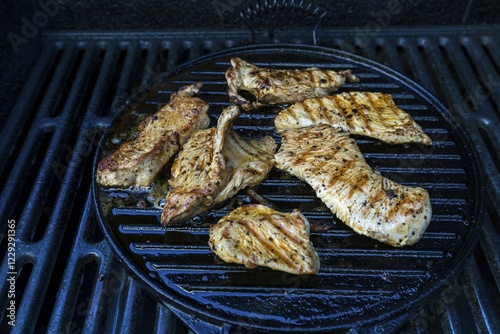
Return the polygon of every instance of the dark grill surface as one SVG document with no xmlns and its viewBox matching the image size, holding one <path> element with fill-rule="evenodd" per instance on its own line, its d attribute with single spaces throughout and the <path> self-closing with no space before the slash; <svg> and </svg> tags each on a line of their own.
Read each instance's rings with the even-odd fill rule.
<svg viewBox="0 0 500 334">
<path fill-rule="evenodd" d="M 335 218 L 306 184 L 276 169 L 255 190 L 272 201 L 279 211 L 289 212 L 297 207 L 309 219 L 330 227 L 326 232 L 312 233 L 311 237 L 321 259 L 322 267 L 318 275 L 300 277 L 269 270 L 248 271 L 242 266 L 223 263 L 212 254 L 208 245 L 208 227 L 234 208 L 236 203 L 249 202 L 243 191 L 225 206 L 211 210 L 180 227 L 162 227 L 159 223 L 160 211 L 158 203 L 164 196 L 165 183 L 169 176 L 167 167 L 149 191 L 101 190 L 97 187 L 99 213 L 107 221 L 104 225 L 119 245 L 119 251 L 125 262 L 133 262 L 144 274 L 148 284 L 155 283 L 148 275 L 158 280 L 158 289 L 177 302 L 187 299 L 187 304 L 201 305 L 203 316 L 210 318 L 222 317 L 224 322 L 238 325 L 251 324 L 257 318 L 256 325 L 281 329 L 331 327 L 373 326 L 361 322 L 383 321 L 380 312 L 389 318 L 400 305 L 410 308 L 412 300 L 443 279 L 472 242 L 477 216 L 474 210 L 479 197 L 474 179 L 478 172 L 454 133 L 459 129 L 450 129 L 442 107 L 429 101 L 409 84 L 391 77 L 385 70 L 346 55 L 321 49 L 289 46 L 285 47 L 261 47 L 229 51 L 221 55 L 211 55 L 179 70 L 131 108 L 132 115 L 121 117 L 118 127 L 108 137 L 106 151 L 116 151 L 117 144 L 113 142 L 125 133 L 132 137 L 135 131 L 126 131 L 140 115 L 148 115 L 168 99 L 168 95 L 182 85 L 205 82 L 199 96 L 211 104 L 210 114 L 214 125 L 222 109 L 229 105 L 224 74 L 231 55 L 237 55 L 259 66 L 269 67 L 351 69 L 361 79 L 359 84 L 345 84 L 341 90 L 371 90 L 392 94 L 397 104 L 411 113 L 433 140 L 433 146 L 411 145 L 382 145 L 374 140 L 359 137 L 357 142 L 368 162 L 384 174 L 406 185 L 423 186 L 429 190 L 433 207 L 433 219 L 423 239 L 414 247 L 395 249 L 358 235 Z M 272 134 L 279 143 L 280 137 L 274 132 L 274 117 L 281 108 L 264 108 L 254 112 L 245 113 L 235 121 L 234 128 L 242 137 L 257 138 Z M 453 161 L 453 168 L 446 165 Z M 267 305 L 265 310 L 258 305 Z"/>
<path fill-rule="evenodd" d="M 190 33 L 176 31 L 161 33 L 52 33 L 44 36 L 42 49 L 2 133 L 0 175 L 3 186 L 0 201 L 1 231 L 6 231 L 7 218 L 16 220 L 16 288 L 17 322 L 12 332 L 125 332 L 182 333 L 188 331 L 185 322 L 194 330 L 205 334 L 209 329 L 198 319 L 158 303 L 125 272 L 99 229 L 91 201 L 92 164 L 99 138 L 125 101 L 157 85 L 156 75 L 179 64 L 212 52 L 247 44 L 250 37 L 246 31 Z M 457 112 L 471 135 L 484 167 L 485 210 L 479 244 L 462 272 L 443 283 L 444 289 L 426 304 L 421 305 L 397 331 L 450 332 L 455 333 L 500 332 L 500 234 L 500 215 L 498 209 L 500 186 L 499 129 L 500 43 L 496 36 L 500 28 L 490 27 L 485 29 L 472 28 L 466 31 L 453 29 L 383 30 L 368 41 L 355 32 L 323 29 L 319 37 L 319 44 L 356 53 L 386 64 L 418 82 L 431 91 L 446 105 Z M 444 140 L 438 141 L 440 154 L 446 155 L 445 178 L 439 172 L 420 182 L 436 185 L 432 190 L 445 195 L 446 203 L 436 202 L 440 209 L 436 214 L 459 223 L 463 218 L 451 208 L 468 205 L 458 199 L 468 190 L 463 178 L 464 167 L 455 163 L 456 150 Z M 0 303 L 3 328 L 10 328 L 6 316 L 8 286 L 7 247 L 4 238 L 0 247 L 2 257 Z M 419 115 L 418 121 L 438 139 L 443 130 L 435 119 L 413 101 L 404 101 L 406 96 L 396 96 Z M 293 33 L 274 33 L 274 43 L 310 43 L 308 33 L 297 31 Z M 369 162 L 380 166 L 380 172 L 408 172 L 384 165 L 384 153 L 371 151 L 366 157 Z M 351 232 L 340 229 L 332 238 L 340 240 Z M 273 175 L 262 187 L 272 187 Z M 430 227 L 429 240 L 434 236 Z M 311 198 L 306 193 L 301 200 Z M 211 330 L 225 330 L 225 326 Z"/>
</svg>

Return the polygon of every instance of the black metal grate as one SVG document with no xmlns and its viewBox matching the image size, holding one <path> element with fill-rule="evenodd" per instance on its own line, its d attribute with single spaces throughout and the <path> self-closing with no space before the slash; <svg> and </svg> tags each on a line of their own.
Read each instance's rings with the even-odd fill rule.
<svg viewBox="0 0 500 334">
<path fill-rule="evenodd" d="M 193 308 L 199 316 L 237 326 L 243 325 L 281 329 L 351 327 L 354 319 L 357 326 L 373 326 L 368 322 L 385 320 L 377 314 L 382 311 L 388 318 L 398 305 L 404 305 L 406 313 L 415 298 L 424 295 L 423 291 L 444 279 L 470 242 L 476 226 L 474 208 L 479 198 L 472 176 L 476 172 L 456 135 L 457 130 L 448 128 L 449 116 L 438 106 L 403 80 L 394 78 L 385 70 L 343 54 L 321 49 L 289 46 L 277 48 L 254 47 L 220 55 L 211 55 L 168 78 L 132 108 L 133 114 L 149 114 L 167 100 L 169 94 L 180 86 L 197 82 L 205 83 L 199 95 L 211 105 L 210 113 L 214 124 L 223 107 L 229 106 L 224 72 L 230 66 L 229 57 L 235 54 L 257 65 L 269 67 L 350 69 L 360 77 L 360 84 L 345 84 L 342 90 L 360 90 L 379 91 L 392 94 L 397 104 L 410 112 L 432 138 L 434 144 L 429 148 L 417 145 L 403 146 L 381 145 L 373 140 L 358 137 L 357 142 L 366 159 L 385 175 L 405 185 L 422 186 L 429 190 L 433 207 L 433 220 L 424 237 L 416 246 L 399 250 L 378 243 L 358 235 L 335 218 L 306 184 L 276 169 L 255 190 L 273 202 L 279 211 L 290 211 L 297 208 L 308 218 L 331 226 L 327 232 L 313 233 L 311 237 L 321 259 L 322 269 L 313 277 L 297 277 L 267 270 L 250 272 L 241 266 L 220 263 L 208 247 L 208 227 L 234 208 L 234 202 L 206 213 L 181 227 L 162 227 L 159 223 L 160 210 L 156 202 L 165 195 L 161 193 L 168 175 L 160 176 L 150 191 L 141 193 L 118 190 L 97 190 L 100 219 L 107 221 L 105 231 L 113 236 L 122 259 L 142 271 L 147 284 L 151 284 L 172 302 Z M 280 137 L 274 132 L 274 118 L 280 108 L 267 108 L 254 112 L 242 114 L 233 126 L 243 137 L 260 138 L 265 135 L 273 135 L 279 143 Z M 108 137 L 106 150 L 114 151 L 117 147 L 112 141 L 125 131 L 119 126 Z M 123 116 L 119 120 L 129 127 L 132 123 Z M 235 197 L 241 202 L 247 200 L 244 194 Z M 157 195 L 152 204 L 149 199 L 152 193 Z"/>
<path fill-rule="evenodd" d="M 120 266 L 96 225 L 96 219 L 90 205 L 90 184 L 92 160 L 98 139 L 121 104 L 131 95 L 140 95 L 145 87 L 153 85 L 155 75 L 178 64 L 211 52 L 246 44 L 250 36 L 245 32 L 139 33 L 53 33 L 45 36 L 42 49 L 23 90 L 2 131 L 0 177 L 3 187 L 0 196 L 1 231 L 6 231 L 7 219 L 16 219 L 17 323 L 12 332 L 129 332 L 183 333 L 189 329 L 167 308 L 155 302 Z M 482 29 L 459 29 L 382 30 L 368 42 L 354 31 L 321 29 L 319 44 L 354 52 L 381 62 L 416 80 L 459 113 L 471 134 L 482 159 L 486 188 L 486 211 L 480 243 L 465 269 L 456 279 L 446 283 L 447 289 L 413 316 L 402 331 L 445 332 L 499 332 L 500 302 L 500 215 L 497 207 L 500 201 L 498 89 L 500 85 L 500 44 L 496 34 L 500 28 L 491 27 Z M 0 312 L 2 329 L 10 329 L 5 316 L 8 299 L 6 243 L 4 236 L 0 249 L 3 260 L 1 268 Z M 295 34 L 275 33 L 275 43 L 309 43 L 298 30 Z M 192 328 L 205 332 L 197 319 L 182 317 Z"/>
</svg>

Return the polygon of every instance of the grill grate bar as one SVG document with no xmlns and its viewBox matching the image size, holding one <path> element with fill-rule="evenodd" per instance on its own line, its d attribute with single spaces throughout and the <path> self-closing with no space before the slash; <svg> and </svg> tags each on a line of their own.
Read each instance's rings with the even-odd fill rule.
<svg viewBox="0 0 500 334">
<path fill-rule="evenodd" d="M 343 296 L 367 296 L 371 295 L 382 296 L 390 296 L 394 294 L 394 291 L 389 290 L 364 288 L 362 289 L 336 288 L 329 288 L 330 293 L 336 293 Z M 263 287 L 253 287 L 237 286 L 234 290 L 238 292 L 238 297 L 242 297 L 246 296 L 251 297 L 255 294 L 257 298 L 261 295 L 278 298 L 283 295 L 283 287 L 279 287 L 275 288 L 271 287 L 265 287 L 267 293 L 263 294 L 262 291 Z M 201 285 L 190 285 L 189 288 L 191 291 L 198 292 L 203 295 L 210 296 L 212 293 L 220 295 L 227 291 L 227 287 L 221 286 L 217 286 L 209 287 Z M 307 289 L 305 288 L 302 289 L 294 287 L 292 291 L 287 292 L 287 295 L 299 298 L 307 294 L 321 295 L 326 294 L 324 290 Z"/>
<path fill-rule="evenodd" d="M 494 278 L 497 286 L 500 286 L 500 236 L 493 226 L 491 219 L 487 219 L 483 226 L 481 247 L 483 248 L 487 257 L 489 267 L 494 275 Z"/>
<path fill-rule="evenodd" d="M 165 71 L 169 71 L 173 69 L 175 66 L 179 64 L 178 61 L 179 56 L 181 53 L 180 48 L 180 44 L 178 43 L 168 43 L 168 45 L 164 47 L 169 51 L 167 60 L 166 65 L 167 65 Z"/>
<path fill-rule="evenodd" d="M 415 78 L 416 81 L 420 83 L 430 91 L 435 94 L 436 90 L 433 83 L 428 70 L 420 54 L 418 43 L 418 40 L 415 38 L 405 38 L 401 44 L 407 50 L 406 54 L 409 59 L 409 64 L 411 69 L 411 73 L 407 73 L 410 77 Z"/>
<path fill-rule="evenodd" d="M 403 62 L 403 58 L 401 54 L 399 54 L 398 50 L 399 40 L 396 46 L 392 40 L 388 40 L 385 38 L 381 38 L 377 40 L 377 46 L 381 48 L 381 50 L 387 59 L 384 63 L 385 65 L 390 66 L 397 71 L 403 73 L 405 72 L 405 67 Z"/>
<path fill-rule="evenodd" d="M 196 263 L 191 264 L 165 263 L 156 262 L 150 264 L 153 269 L 161 274 L 166 272 L 178 274 L 179 273 L 185 273 L 191 275 L 195 275 L 199 273 L 204 275 L 209 274 L 220 274 L 224 275 L 224 273 L 235 272 L 245 275 L 248 272 L 239 265 L 234 265 L 230 264 L 218 265 L 208 264 L 208 265 Z M 326 266 L 316 275 L 328 277 L 330 279 L 333 277 L 348 277 L 350 281 L 356 278 L 370 277 L 379 278 L 386 274 L 403 278 L 409 279 L 414 276 L 421 277 L 425 277 L 427 273 L 423 270 L 382 269 L 371 269 L 367 270 L 343 268 L 334 268 Z M 324 288 L 316 290 L 322 293 L 327 293 Z M 233 288 L 232 286 L 228 287 L 224 287 L 227 291 L 231 291 Z M 209 287 L 216 286 L 212 283 Z"/>
<path fill-rule="evenodd" d="M 487 51 L 488 58 L 494 66 L 495 70 L 496 73 L 500 73 L 500 60 L 499 62 L 500 50 L 499 41 L 497 37 L 495 36 L 488 36 L 487 38 L 483 38 L 482 41 L 486 51 Z"/>
<path fill-rule="evenodd" d="M 96 283 L 94 284 L 92 293 L 89 300 L 89 305 L 94 305 L 94 310 L 100 312 L 87 312 L 84 314 L 85 318 L 84 323 L 82 328 L 82 332 L 89 333 L 99 333 L 103 328 L 102 324 L 106 317 L 119 316 L 114 312 L 110 312 L 109 307 L 112 308 L 114 299 L 110 302 L 108 293 L 111 282 L 115 282 L 111 276 L 117 268 L 112 268 L 118 264 L 114 261 L 109 261 L 99 266 L 99 272 L 104 272 L 108 273 L 107 279 L 102 280 L 96 279 Z M 112 288 L 116 289 L 110 293 L 116 293 L 122 291 L 126 280 L 125 279 Z M 103 306 L 107 306 L 108 308 L 102 309 Z"/>
<path fill-rule="evenodd" d="M 475 322 L 478 332 L 496 333 L 500 332 L 500 320 L 498 316 L 495 312 L 491 303 L 488 297 L 488 293 L 479 272 L 476 262 L 470 259 L 465 270 L 465 277 L 467 284 L 465 291 L 469 301 L 469 305 L 473 308 L 473 313 L 478 315 L 475 318 Z"/>
<path fill-rule="evenodd" d="M 104 103 L 106 99 L 106 95 L 110 94 L 112 74 L 116 62 L 118 61 L 119 47 L 114 44 L 107 44 L 102 49 L 105 53 L 101 68 L 100 67 L 99 73 L 94 85 L 95 85 L 91 95 L 86 115 L 90 118 L 97 117 L 99 116 L 99 111 L 104 107 Z"/>
<path fill-rule="evenodd" d="M 154 326 L 154 333 L 160 334 L 171 333 L 178 333 L 181 326 L 177 324 L 180 322 L 169 309 L 165 306 L 157 302 L 156 308 L 156 312 Z"/>
<path fill-rule="evenodd" d="M 159 61 L 160 52 L 159 51 L 159 45 L 156 43 L 147 43 L 146 48 L 142 49 L 147 52 L 147 53 L 144 65 L 140 87 L 145 87 L 149 85 L 151 80 L 158 74 L 158 69 L 156 65 Z"/>
<path fill-rule="evenodd" d="M 105 115 L 109 115 L 114 116 L 116 111 L 118 110 L 121 104 L 125 102 L 128 96 L 128 92 L 134 90 L 130 90 L 130 85 L 132 80 L 132 76 L 135 66 L 135 64 L 139 56 L 139 48 L 137 44 L 132 42 L 126 43 L 126 54 L 123 66 L 124 67 L 116 69 L 116 70 L 121 72 L 119 78 L 113 97 L 112 103 L 108 110 L 104 111 Z"/>
<path fill-rule="evenodd" d="M 462 315 L 463 313 L 460 307 L 457 306 L 457 303 L 453 303 L 455 304 L 448 305 L 441 320 L 441 324 L 445 332 L 457 334 L 463 333 L 464 334 L 476 332 L 476 328 L 471 318 L 464 318 Z M 434 317 L 430 319 L 434 321 Z M 426 332 L 432 333 L 432 331 L 428 331 Z"/>
<path fill-rule="evenodd" d="M 54 306 L 52 316 L 48 325 L 48 331 L 52 333 L 62 331 L 68 331 L 67 326 L 71 325 L 71 315 L 74 311 L 77 302 L 78 292 L 83 275 L 82 268 L 86 263 L 92 261 L 93 257 L 81 250 L 86 249 L 87 243 L 82 240 L 84 235 L 87 231 L 88 227 L 86 223 L 90 217 L 90 209 L 88 209 L 91 203 L 91 197 L 88 193 L 85 206 L 87 209 L 83 212 L 75 239 L 78 242 L 73 244 L 61 283 L 61 290 Z"/>
<path fill-rule="evenodd" d="M 135 284 L 133 284 L 130 278 L 127 281 L 128 285 L 124 288 L 125 300 L 122 304 L 123 308 L 122 312 L 117 312 L 121 318 L 116 324 L 114 328 L 110 332 L 117 333 L 131 333 L 129 334 L 136 333 L 140 328 L 139 324 L 135 319 L 141 319 L 144 305 L 144 298 L 143 291 Z M 147 324 L 143 324 L 141 330 L 146 331 Z"/>
<path fill-rule="evenodd" d="M 41 54 L 33 68 L 22 91 L 5 124 L 1 129 L 0 152 L 3 158 L 0 161 L 0 175 L 3 175 L 12 153 L 17 145 L 15 144 L 19 139 L 23 133 L 23 129 L 30 118 L 30 115 L 26 115 L 26 110 L 31 110 L 42 87 L 39 83 L 43 82 L 44 77 L 57 50 L 54 46 L 43 49 Z"/>
<path fill-rule="evenodd" d="M 482 46 L 476 39 L 467 37 L 461 39 L 461 45 L 467 57 L 471 59 L 469 61 L 474 67 L 474 75 L 477 76 L 478 84 L 474 86 L 475 90 L 471 90 L 473 94 L 476 94 L 479 99 L 489 100 L 490 99 L 495 102 L 494 110 L 498 110 L 500 103 L 500 99 L 495 92 L 496 88 L 494 84 L 497 84 L 500 80 L 499 74 L 494 67 Z"/>
<path fill-rule="evenodd" d="M 158 256 L 162 258 L 168 258 L 171 263 L 167 264 L 163 264 L 160 262 L 150 262 L 155 268 L 160 269 L 167 267 L 178 268 L 178 266 L 188 266 L 182 263 L 182 257 L 180 264 L 176 258 L 182 256 L 196 256 L 197 259 L 209 263 L 207 269 L 211 269 L 213 254 L 210 250 L 210 248 L 197 245 L 196 247 L 167 245 L 148 245 L 149 247 L 142 245 L 132 244 L 133 250 L 137 255 L 145 254 L 145 260 L 151 261 L 155 261 Z M 370 251 L 353 249 L 348 251 L 343 251 L 335 249 L 327 249 L 318 247 L 317 251 L 319 255 L 324 257 L 331 256 L 337 257 L 341 256 L 346 257 L 350 257 L 363 256 L 370 259 L 399 258 L 431 259 L 438 260 L 446 258 L 446 252 L 434 250 L 421 250 L 398 252 L 385 252 L 381 250 L 376 253 Z M 217 270 L 225 270 L 225 265 L 217 266 Z M 194 270 L 200 264 L 195 264 L 189 268 Z M 155 252 L 155 255 L 151 255 L 150 252 Z M 455 238 L 446 238 L 452 240 Z M 371 269 L 366 271 L 373 271 Z"/>
<path fill-rule="evenodd" d="M 23 143 L 22 149 L 17 158 L 14 164 L 17 166 L 9 175 L 0 195 L 0 203 L 5 203 L 0 210 L 0 215 L 3 217 L 12 217 L 14 213 L 13 211 L 17 204 L 22 190 L 27 190 L 25 189 L 31 185 L 27 184 L 28 179 L 23 177 L 30 170 L 32 166 L 38 160 L 33 160 L 33 157 L 40 156 L 37 154 L 43 150 L 40 144 L 45 136 L 48 138 L 51 134 L 40 130 L 35 128 L 30 130 L 32 135 Z M 2 221 L 2 227 L 5 227 L 6 222 Z"/>
</svg>

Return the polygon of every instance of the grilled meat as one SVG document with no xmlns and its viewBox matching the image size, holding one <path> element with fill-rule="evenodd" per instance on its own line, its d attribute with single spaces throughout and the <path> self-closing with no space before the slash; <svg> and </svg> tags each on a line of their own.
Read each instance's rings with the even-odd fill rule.
<svg viewBox="0 0 500 334">
<path fill-rule="evenodd" d="M 213 195 L 217 187 L 211 180 L 209 175 L 213 152 L 211 149 L 215 132 L 215 128 L 196 131 L 183 147 L 178 156 L 174 161 L 171 170 L 171 177 L 168 185 L 172 188 L 167 192 L 166 200 L 161 217 L 161 221 L 164 225 L 187 220 L 211 207 L 214 199 Z"/>
<path fill-rule="evenodd" d="M 227 158 L 227 170 L 229 177 L 228 181 L 224 188 L 220 191 L 215 200 L 214 205 L 216 205 L 235 195 L 238 191 L 247 187 L 254 187 L 261 183 L 270 171 L 274 165 L 274 156 L 277 146 L 276 142 L 270 136 L 266 136 L 259 140 L 253 140 L 248 142 L 240 137 L 234 132 L 231 132 L 224 143 L 223 156 Z"/>
<path fill-rule="evenodd" d="M 226 171 L 226 160 L 222 154 L 225 138 L 232 123 L 239 115 L 240 111 L 238 107 L 234 106 L 224 110 L 219 118 L 217 127 L 195 132 L 185 145 L 172 165 L 169 183 L 171 188 L 167 194 L 161 218 L 162 224 L 166 225 L 187 220 L 213 206 L 215 197 L 228 181 L 228 175 Z"/>
<path fill-rule="evenodd" d="M 180 88 L 177 93 L 172 93 L 170 101 L 157 112 L 143 120 L 138 128 L 138 135 L 136 139 L 122 144 L 117 150 L 100 161 L 97 170 L 97 182 L 104 186 L 111 187 L 126 187 L 130 186 L 147 187 L 152 183 L 157 174 L 161 169 L 188 139 L 195 130 L 205 128 L 209 125 L 209 117 L 207 113 L 209 106 L 206 102 L 195 96 L 199 92 L 202 82 Z"/>
<path fill-rule="evenodd" d="M 410 115 L 395 105 L 391 95 L 387 94 L 366 92 L 347 92 L 326 97 L 309 99 L 295 104 L 280 112 L 274 121 L 278 133 L 288 129 L 298 128 L 321 124 L 327 124 L 338 129 L 352 134 L 372 137 L 391 144 L 406 143 L 422 143 L 426 145 L 432 145 L 430 137 L 424 133 L 421 127 L 414 121 Z"/>
<path fill-rule="evenodd" d="M 218 255 L 223 261 L 242 264 L 249 268 L 263 266 L 278 270 L 295 274 L 313 274 L 318 272 L 320 268 L 320 263 L 318 255 L 309 239 L 309 221 L 296 209 L 290 214 L 282 213 L 259 204 L 250 204 L 236 209 L 221 219 L 216 224 L 211 226 L 209 234 L 209 244 L 214 253 Z"/>
<path fill-rule="evenodd" d="M 424 188 L 400 185 L 373 171 L 365 161 L 354 140 L 345 132 L 324 124 L 302 128 L 282 131 L 282 145 L 275 156 L 277 167 L 295 176 L 311 185 L 317 195 L 338 218 L 358 233 L 397 247 L 415 244 L 421 237 L 430 222 L 432 211 L 428 193 Z"/>
<path fill-rule="evenodd" d="M 276 142 L 268 135 L 259 141 L 255 140 L 248 142 L 239 137 L 232 129 L 232 122 L 238 117 L 240 110 L 236 105 L 225 109 L 219 118 L 217 128 L 213 128 L 196 132 L 184 146 L 172 166 L 170 184 L 171 188 L 166 197 L 166 202 L 162 213 L 161 222 L 165 225 L 185 221 L 215 205 L 219 204 L 236 194 L 240 190 L 248 186 L 254 186 L 260 183 L 267 175 L 273 166 L 273 158 L 276 148 Z"/>
<path fill-rule="evenodd" d="M 300 101 L 309 98 L 326 96 L 337 90 L 344 84 L 346 80 L 356 83 L 359 79 L 348 70 L 336 72 L 331 70 L 323 70 L 316 68 L 285 70 L 281 70 L 265 68 L 260 68 L 234 56 L 231 60 L 232 67 L 227 70 L 226 77 L 229 86 L 228 93 L 231 102 L 240 106 L 245 110 L 255 109 L 269 104 L 292 103 Z M 239 94 L 239 90 L 247 91 L 255 97 L 257 101 L 253 102 L 247 100 Z"/>
</svg>

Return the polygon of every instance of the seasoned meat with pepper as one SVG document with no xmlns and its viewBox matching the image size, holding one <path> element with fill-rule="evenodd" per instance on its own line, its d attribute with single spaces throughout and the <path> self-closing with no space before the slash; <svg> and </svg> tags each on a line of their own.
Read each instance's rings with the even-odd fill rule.
<svg viewBox="0 0 500 334">
<path fill-rule="evenodd" d="M 209 124 L 209 117 L 207 113 L 209 106 L 206 102 L 195 96 L 199 92 L 202 82 L 180 88 L 178 92 L 171 94 L 171 100 L 157 112 L 143 120 L 138 128 L 138 134 L 136 139 L 124 143 L 114 152 L 100 161 L 97 170 L 97 182 L 103 186 L 112 187 L 127 187 L 131 186 L 146 187 L 152 183 L 157 174 L 161 169 L 188 139 L 195 130 L 206 128 Z"/>
<path fill-rule="evenodd" d="M 250 204 L 236 209 L 221 219 L 216 224 L 211 226 L 209 234 L 209 244 L 214 253 L 227 262 L 242 264 L 249 268 L 263 266 L 294 274 L 316 274 L 320 268 L 320 263 L 318 255 L 309 239 L 309 222 L 297 209 L 290 213 L 282 213 L 260 204 Z"/>
<path fill-rule="evenodd" d="M 171 188 L 167 194 L 161 218 L 162 224 L 167 225 L 185 221 L 215 205 L 219 204 L 236 194 L 240 190 L 248 186 L 254 186 L 260 183 L 267 175 L 275 163 L 273 159 L 276 148 L 276 143 L 271 137 L 266 136 L 260 140 L 253 140 L 248 142 L 237 135 L 232 128 L 232 122 L 240 115 L 240 109 L 236 106 L 232 106 L 225 109 L 219 118 L 217 128 L 197 131 L 184 146 L 172 166 L 170 184 Z"/>
<path fill-rule="evenodd" d="M 351 134 L 367 136 L 378 139 L 384 142 L 393 144 L 406 143 L 422 143 L 426 145 L 432 145 L 430 137 L 424 133 L 422 129 L 412 118 L 409 114 L 399 108 L 394 102 L 391 95 L 387 94 L 366 92 L 347 92 L 326 97 L 309 99 L 295 104 L 280 112 L 275 119 L 275 125 L 278 132 L 288 129 L 300 128 L 320 124 L 326 124 Z"/>
<path fill-rule="evenodd" d="M 229 86 L 228 93 L 231 102 L 240 106 L 245 110 L 255 109 L 269 104 L 292 103 L 300 101 L 309 98 L 326 96 L 337 90 L 344 84 L 346 80 L 357 83 L 358 79 L 350 70 L 346 70 L 337 72 L 332 70 L 323 70 L 315 68 L 282 70 L 258 67 L 234 56 L 231 60 L 232 67 L 227 70 L 226 77 Z M 256 101 L 249 101 L 240 95 L 238 91 L 247 91 L 255 97 Z"/>
<path fill-rule="evenodd" d="M 277 167 L 295 176 L 311 185 L 317 195 L 338 218 L 358 233 L 397 247 L 415 244 L 421 237 L 430 222 L 432 211 L 428 193 L 424 188 L 403 186 L 385 178 L 380 174 L 372 170 L 366 162 L 354 140 L 345 132 L 324 124 L 282 131 L 282 145 L 275 156 Z"/>
</svg>

